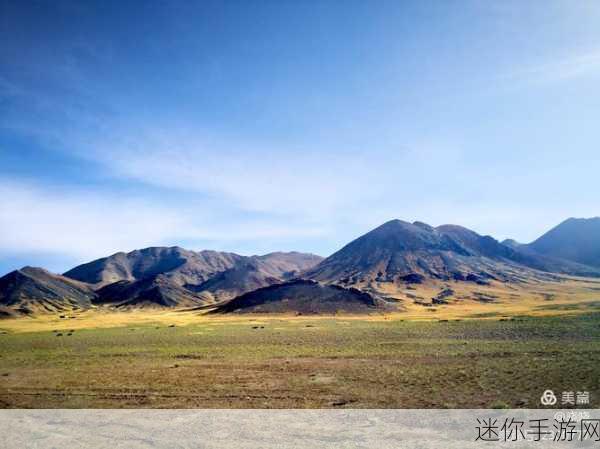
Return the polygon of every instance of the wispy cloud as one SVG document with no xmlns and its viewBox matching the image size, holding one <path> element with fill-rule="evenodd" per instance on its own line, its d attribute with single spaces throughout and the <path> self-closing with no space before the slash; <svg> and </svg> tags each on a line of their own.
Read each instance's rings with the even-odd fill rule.
<svg viewBox="0 0 600 449">
<path fill-rule="evenodd" d="M 0 249 L 6 253 L 36 252 L 57 253 L 86 258 L 104 255 L 108 252 L 115 252 L 131 246 L 145 246 L 162 242 L 186 223 L 181 217 L 167 210 L 162 210 L 154 205 L 143 204 L 114 197 L 103 197 L 95 194 L 69 193 L 64 191 L 48 192 L 37 187 L 20 183 L 1 182 L 0 187 L 0 194 L 4 200 L 0 204 Z"/>
<path fill-rule="evenodd" d="M 273 241 L 289 238 L 312 237 L 323 233 L 321 228 L 242 218 L 229 223 L 210 211 L 197 211 L 192 208 L 170 207 L 152 202 L 146 199 L 80 191 L 74 193 L 64 190 L 49 191 L 38 186 L 19 182 L 1 181 L 0 186 L 0 197 L 4 198 L 0 205 L 0 251 L 5 254 L 54 254 L 68 256 L 82 261 L 104 256 L 119 251 L 158 245 L 173 245 L 183 241 L 191 242 L 200 241 L 218 249 L 220 245 L 233 239 L 242 242 L 267 238 Z"/>
<path fill-rule="evenodd" d="M 552 8 L 550 26 L 522 50 L 513 46 L 529 35 L 531 18 L 548 11 L 548 5 L 530 5 L 528 17 L 522 2 L 476 2 L 502 16 L 498 30 L 491 27 L 489 36 L 462 11 L 456 27 L 458 41 L 443 42 L 438 34 L 424 33 L 421 23 L 404 37 L 382 29 L 380 35 L 405 44 L 370 65 L 355 57 L 357 65 L 331 64 L 331 72 L 312 67 L 326 82 L 299 74 L 291 79 L 266 64 L 261 73 L 238 71 L 238 53 L 227 54 L 228 45 L 211 45 L 215 49 L 203 58 L 196 46 L 181 49 L 180 30 L 168 39 L 152 34 L 151 42 L 143 39 L 127 50 L 101 33 L 93 37 L 85 25 L 73 36 L 67 33 L 50 36 L 34 33 L 35 46 L 6 40 L 0 44 L 8 68 L 0 79 L 1 131 L 10 130 L 0 151 L 11 151 L 15 134 L 34 151 L 61 153 L 42 185 L 0 180 L 0 251 L 20 253 L 42 251 L 88 259 L 112 252 L 151 245 L 184 243 L 192 248 L 249 249 L 288 241 L 278 249 L 295 249 L 299 238 L 310 242 L 305 248 L 325 253 L 391 218 L 465 224 L 482 233 L 523 238 L 579 210 L 583 216 L 595 206 L 593 142 L 597 141 L 591 114 L 571 117 L 578 126 L 560 128 L 562 118 L 533 127 L 525 119 L 533 108 L 545 109 L 549 103 L 541 89 L 529 89 L 532 98 L 521 99 L 523 91 L 538 84 L 585 80 L 600 75 L 600 50 L 593 50 L 593 39 L 570 39 L 559 49 L 551 38 L 564 13 L 575 9 L 570 1 Z M 165 71 L 145 62 L 174 51 L 185 57 Z M 62 160 L 77 167 L 83 158 L 91 181 L 68 179 Z M 206 81 L 206 67 L 221 63 L 236 77 Z M 500 109 L 486 96 L 468 95 L 488 87 L 495 94 L 511 89 Z M 509 41 L 504 51 L 494 53 L 494 43 L 502 44 L 504 33 L 516 30 L 519 39 Z M 469 92 L 458 90 L 453 66 L 463 68 Z M 7 38 L 36 31 L 15 21 Z M 304 102 L 305 96 L 315 97 L 326 113 Z M 565 53 L 565 48 L 588 45 L 583 53 Z M 592 85 L 578 92 L 595 99 Z M 569 158 L 551 158 L 569 146 Z M 500 79 L 508 64 L 519 67 Z M 111 182 L 128 188 L 122 193 L 115 192 Z M 580 11 L 569 20 L 579 25 L 582 15 Z M 24 172 L 36 161 L 23 160 Z M 571 175 L 564 176 L 570 162 L 574 161 Z M 189 30 L 199 27 L 190 16 Z M 453 93 L 442 102 L 437 94 Z M 341 84 L 329 92 L 338 76 Z M 579 127 L 582 118 L 593 125 Z M 575 137 L 587 135 L 583 145 Z M 555 141 L 564 134 L 566 144 Z M 563 55 L 545 59 L 543 54 Z"/>
<path fill-rule="evenodd" d="M 370 200 L 380 196 L 395 178 L 389 168 L 403 159 L 400 151 L 396 156 L 373 149 L 369 151 L 338 150 L 334 148 L 324 149 L 309 146 L 293 148 L 271 144 L 264 145 L 231 141 L 209 141 L 194 133 L 182 133 L 166 130 L 159 136 L 154 132 L 137 134 L 136 141 L 122 141 L 105 147 L 108 151 L 98 149 L 90 154 L 119 176 L 128 177 L 159 186 L 206 193 L 230 202 L 232 206 L 243 210 L 295 216 L 311 217 L 332 214 L 357 202 Z"/>
<path fill-rule="evenodd" d="M 573 55 L 565 55 L 546 62 L 542 62 L 535 65 L 527 66 L 514 71 L 505 76 L 505 80 L 513 82 L 534 83 L 547 84 L 570 80 L 587 76 L 596 76 L 600 75 L 600 50 L 594 50 Z"/>
<path fill-rule="evenodd" d="M 84 121 L 88 126 L 37 127 L 24 123 L 14 123 L 13 128 L 42 140 L 44 146 L 60 148 L 79 158 L 90 160 L 98 164 L 103 172 L 117 178 L 132 180 L 159 187 L 190 193 L 199 193 L 234 210 L 267 214 L 305 220 L 318 219 L 322 222 L 332 219 L 342 211 L 359 203 L 364 204 L 390 194 L 390 190 L 401 185 L 402 177 L 411 174 L 405 172 L 407 149 L 395 144 L 378 147 L 368 148 L 344 148 L 306 143 L 253 142 L 250 138 L 244 141 L 224 136 L 217 137 L 186 125 L 168 126 L 158 123 L 140 125 L 124 121 L 119 123 L 91 114 L 78 114 L 78 122 Z"/>
</svg>

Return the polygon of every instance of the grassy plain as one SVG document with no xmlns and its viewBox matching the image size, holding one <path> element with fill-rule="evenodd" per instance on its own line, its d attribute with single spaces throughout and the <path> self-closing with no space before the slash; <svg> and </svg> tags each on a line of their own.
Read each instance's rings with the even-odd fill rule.
<svg viewBox="0 0 600 449">
<path fill-rule="evenodd" d="M 110 312 L 100 310 L 81 312 L 61 318 L 51 315 L 0 321 L 0 407 L 47 408 L 163 407 L 174 408 L 271 408 L 344 407 L 349 408 L 538 407 L 540 394 L 548 388 L 558 391 L 590 391 L 592 407 L 600 407 L 600 314 L 584 299 L 585 306 L 544 301 L 538 305 L 554 307 L 534 310 L 531 317 L 515 315 L 514 310 L 470 309 L 459 313 L 456 308 L 441 316 L 442 310 L 359 317 L 206 317 L 195 312 L 155 311 Z"/>
</svg>

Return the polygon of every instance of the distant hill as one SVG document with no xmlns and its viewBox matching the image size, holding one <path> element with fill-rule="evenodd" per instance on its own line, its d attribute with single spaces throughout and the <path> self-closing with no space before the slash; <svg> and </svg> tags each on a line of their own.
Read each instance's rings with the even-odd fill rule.
<svg viewBox="0 0 600 449">
<path fill-rule="evenodd" d="M 523 246 L 523 244 L 513 239 L 506 239 L 501 242 L 504 245 L 514 249 L 517 249 Z"/>
<path fill-rule="evenodd" d="M 231 253 L 212 251 L 204 251 L 196 252 L 177 247 L 151 247 L 126 253 L 122 252 L 78 266 L 66 272 L 64 276 L 84 282 L 101 286 L 123 280 L 131 281 L 140 280 L 160 274 L 165 274 L 175 282 L 180 285 L 190 284 L 195 285 L 205 281 L 215 274 L 227 270 L 233 266 L 244 257 Z"/>
<path fill-rule="evenodd" d="M 295 252 L 277 252 L 259 256 L 243 256 L 232 253 L 212 251 L 191 251 L 176 247 L 151 247 L 126 253 L 122 252 L 78 266 L 62 275 L 52 274 L 40 268 L 27 267 L 9 273 L 0 279 L 0 318 L 22 313 L 53 312 L 70 309 L 85 308 L 99 304 L 107 304 L 119 307 L 203 307 L 267 285 L 282 282 L 319 263 L 323 258 L 314 255 Z"/>
<path fill-rule="evenodd" d="M 572 263 L 556 260 L 517 250 L 501 243 L 489 236 L 482 236 L 466 228 L 455 225 L 446 225 L 435 227 L 419 222 L 410 223 L 399 220 L 392 220 L 356 239 L 303 275 L 308 278 L 320 281 L 354 285 L 364 284 L 372 281 L 395 282 L 419 282 L 425 279 L 452 280 L 462 280 L 480 283 L 492 279 L 508 282 L 517 281 L 529 276 L 543 276 L 531 269 L 572 274 L 593 274 L 595 270 Z M 600 276 L 600 270 L 594 273 Z"/>
<path fill-rule="evenodd" d="M 333 285 L 322 285 L 314 281 L 304 280 L 295 280 L 262 288 L 237 297 L 218 307 L 212 313 L 293 313 L 310 314 L 361 313 L 359 314 L 396 310 L 393 305 L 368 293 L 353 289 L 349 289 Z"/>
<path fill-rule="evenodd" d="M 227 270 L 217 274 L 205 282 L 197 286 L 188 286 L 196 292 L 210 292 L 220 299 L 228 299 L 259 288 L 278 283 L 283 282 L 283 278 L 275 275 L 271 275 L 263 270 L 260 261 L 254 260 L 248 260 L 233 267 Z"/>
<path fill-rule="evenodd" d="M 252 256 L 248 258 L 260 261 L 261 269 L 268 275 L 286 278 L 292 277 L 300 272 L 315 266 L 323 260 L 323 257 L 308 253 L 293 252 L 275 252 L 260 256 Z"/>
<path fill-rule="evenodd" d="M 59 275 L 53 274 L 41 268 L 25 267 L 20 270 L 16 270 L 0 278 L 0 303 L 4 315 L 9 315 L 11 311 L 26 314 L 38 312 L 53 312 L 74 309 L 84 309 L 90 307 L 96 295 L 88 285 Z"/>
<path fill-rule="evenodd" d="M 505 276 L 505 270 L 493 262 L 488 262 L 483 253 L 495 258 L 508 255 L 510 249 L 489 238 L 484 238 L 470 230 L 456 226 L 444 226 L 436 228 L 420 222 L 411 223 L 399 220 L 391 220 L 351 242 L 306 273 L 308 278 L 328 282 L 339 282 L 350 285 L 374 281 L 396 282 L 401 281 L 417 281 L 428 278 L 441 279 L 465 279 L 470 276 L 474 279 Z"/>
<path fill-rule="evenodd" d="M 240 261 L 233 267 L 214 276 L 207 281 L 193 288 L 196 291 L 209 291 L 219 300 L 228 299 L 256 289 L 285 281 L 304 271 L 317 265 L 323 258 L 311 254 L 293 253 L 273 253 L 262 256 L 253 256 Z"/>
<path fill-rule="evenodd" d="M 423 303 L 423 298 L 435 298 L 440 304 L 439 294 L 450 291 L 449 281 L 466 282 L 458 290 L 511 287 L 514 283 L 540 285 L 546 282 L 562 282 L 566 279 L 563 275 L 600 277 L 600 218 L 588 219 L 569 219 L 529 245 L 510 240 L 502 242 L 458 225 L 431 226 L 422 222 L 389 221 L 349 243 L 326 259 L 314 255 L 295 252 L 276 252 L 259 256 L 242 256 L 234 253 L 213 251 L 192 251 L 177 247 L 153 247 L 114 254 L 76 267 L 59 276 L 38 268 L 25 267 L 0 278 L 0 318 L 23 313 L 49 312 L 100 305 L 110 305 L 123 308 L 156 307 L 197 308 L 216 307 L 217 312 L 267 312 L 329 313 L 340 311 L 355 313 L 386 309 L 390 306 L 381 296 L 399 298 L 407 302 Z M 453 292 L 455 297 L 470 298 L 472 294 Z"/>
<path fill-rule="evenodd" d="M 228 299 L 245 292 L 287 279 L 300 272 L 312 267 L 323 259 L 315 255 L 296 252 L 276 252 L 261 256 L 243 256 L 232 253 L 212 251 L 202 251 L 196 252 L 177 247 L 152 247 L 125 253 L 119 253 L 78 266 L 63 275 L 101 287 L 120 281 L 134 282 L 156 277 L 160 273 L 162 281 L 170 280 L 172 284 L 196 293 L 206 291 L 221 299 Z"/>
<path fill-rule="evenodd" d="M 103 303 L 110 303 L 121 306 L 146 305 L 171 307 L 193 306 L 230 299 L 240 294 L 289 279 L 295 275 L 318 264 L 323 259 L 315 255 L 296 252 L 275 252 L 260 256 L 243 256 L 232 253 L 212 251 L 192 251 L 177 247 L 152 247 L 125 253 L 119 253 L 78 266 L 66 272 L 64 276 L 92 284 L 98 289 L 99 301 Z"/>
<path fill-rule="evenodd" d="M 549 231 L 545 234 L 527 246 L 537 253 L 552 257 L 565 259 L 582 264 L 595 267 L 600 268 L 600 217 L 586 219 L 582 218 L 570 218 Z"/>
</svg>

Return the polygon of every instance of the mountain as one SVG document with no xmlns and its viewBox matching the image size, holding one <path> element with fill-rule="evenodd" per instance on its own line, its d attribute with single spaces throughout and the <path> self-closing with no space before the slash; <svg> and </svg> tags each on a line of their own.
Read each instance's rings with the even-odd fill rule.
<svg viewBox="0 0 600 449">
<path fill-rule="evenodd" d="M 314 281 L 297 279 L 283 283 L 262 288 L 237 297 L 218 307 L 210 313 L 285 313 L 308 314 L 363 313 L 382 312 L 396 310 L 392 304 L 368 293 L 352 288 L 346 288 L 335 285 L 323 285 Z"/>
<path fill-rule="evenodd" d="M 260 256 L 252 256 L 249 258 L 259 261 L 263 271 L 272 276 L 287 278 L 294 276 L 299 273 L 315 266 L 323 260 L 323 257 L 308 253 L 293 252 L 275 252 Z"/>
<path fill-rule="evenodd" d="M 527 246 L 530 249 L 540 254 L 556 258 L 559 258 L 594 267 L 600 268 L 600 217 L 586 219 L 580 218 L 570 218 L 560 224 Z"/>
<path fill-rule="evenodd" d="M 214 303 L 214 299 L 209 293 L 194 293 L 179 285 L 167 276 L 159 274 L 136 281 L 121 280 L 103 287 L 96 291 L 98 297 L 95 303 L 102 304 L 110 304 L 120 307 L 196 307 Z"/>
<path fill-rule="evenodd" d="M 267 272 L 263 270 L 260 262 L 256 260 L 247 260 L 223 272 L 217 274 L 205 282 L 195 287 L 191 287 L 194 291 L 201 292 L 209 292 L 220 300 L 225 299 L 230 299 L 241 294 L 266 286 L 282 282 L 282 277 L 271 275 Z"/>
<path fill-rule="evenodd" d="M 96 295 L 88 285 L 59 275 L 53 274 L 41 268 L 25 267 L 20 270 L 16 270 L 0 278 L 0 303 L 7 315 L 10 310 L 26 314 L 42 311 L 53 312 L 72 309 L 82 309 L 90 307 Z"/>
<path fill-rule="evenodd" d="M 322 262 L 316 267 L 305 274 L 308 278 L 328 282 L 340 282 L 344 284 L 353 285 L 373 281 L 397 282 L 401 281 L 418 282 L 427 278 L 443 279 L 462 278 L 495 278 L 503 275 L 502 270 L 494 264 L 490 264 L 483 253 L 500 257 L 510 250 L 490 238 L 482 237 L 468 229 L 450 225 L 436 228 L 421 222 L 410 223 L 399 220 L 391 220 L 351 242 Z"/>
<path fill-rule="evenodd" d="M 323 259 L 318 256 L 295 252 L 276 252 L 261 256 L 242 256 L 234 253 L 211 251 L 207 250 L 196 252 L 177 247 L 151 247 L 126 253 L 122 252 L 78 266 L 66 272 L 64 276 L 101 287 L 117 281 L 135 281 L 162 274 L 177 284 L 197 290 L 200 285 L 218 274 L 234 268 L 238 272 L 247 267 L 252 270 L 258 268 L 264 277 L 284 278 L 314 266 Z"/>
<path fill-rule="evenodd" d="M 150 304 L 168 306 L 187 306 L 206 302 L 207 298 L 222 301 L 252 290 L 286 280 L 318 264 L 323 259 L 315 255 L 296 252 L 275 252 L 260 256 L 243 256 L 232 253 L 212 251 L 202 251 L 196 252 L 177 247 L 151 247 L 126 253 L 122 252 L 78 266 L 66 272 L 64 276 L 92 284 L 97 288 L 101 297 L 99 301 L 120 304 Z"/>
<path fill-rule="evenodd" d="M 211 293 L 219 300 L 228 299 L 256 289 L 278 283 L 291 278 L 303 271 L 315 266 L 324 258 L 314 255 L 294 252 L 286 253 L 278 252 L 260 256 L 249 257 L 239 262 L 233 267 L 216 275 L 193 289 L 197 291 L 207 291 Z"/>
<path fill-rule="evenodd" d="M 507 282 L 518 281 L 528 276 L 543 277 L 543 274 L 532 270 L 586 273 L 595 271 L 569 262 L 556 260 L 517 250 L 501 243 L 489 236 L 482 236 L 464 227 L 453 225 L 434 227 L 421 222 L 410 223 L 399 220 L 392 220 L 356 239 L 303 275 L 308 278 L 320 281 L 348 285 L 366 285 L 372 281 L 417 283 L 427 279 L 450 280 L 463 280 L 482 283 L 492 280 Z"/>
<path fill-rule="evenodd" d="M 506 239 L 501 242 L 504 245 L 509 247 L 513 249 L 518 249 L 522 247 L 524 245 L 513 239 Z"/>
<path fill-rule="evenodd" d="M 51 312 L 102 304 L 124 307 L 185 307 L 192 308 L 217 307 L 217 311 L 241 310 L 246 311 L 293 311 L 303 313 L 327 313 L 338 310 L 378 310 L 389 305 L 376 294 L 409 298 L 407 290 L 423 290 L 414 298 L 433 294 L 431 289 L 448 288 L 429 281 L 464 281 L 478 289 L 484 286 L 524 282 L 538 284 L 548 281 L 564 281 L 562 274 L 582 276 L 600 276 L 600 219 L 568 219 L 531 244 L 521 244 L 513 240 L 501 242 L 457 225 L 431 226 L 422 222 L 389 221 L 351 242 L 326 259 L 314 255 L 295 252 L 276 252 L 264 255 L 247 256 L 217 251 L 192 251 L 177 247 L 151 247 L 126 253 L 122 252 L 78 266 L 58 276 L 39 268 L 26 267 L 0 277 L 0 318 L 18 313 Z"/>
<path fill-rule="evenodd" d="M 589 277 L 600 277 L 600 267 L 594 267 L 589 265 L 585 265 L 574 261 L 540 253 L 536 251 L 529 245 L 519 243 L 513 240 L 503 241 L 504 245 L 509 247 L 514 250 L 515 254 L 513 258 L 516 262 L 520 263 L 528 267 L 547 272 L 563 274 L 574 276 Z"/>
<path fill-rule="evenodd" d="M 131 281 L 140 280 L 160 274 L 164 274 L 179 285 L 195 285 L 205 281 L 216 274 L 232 267 L 244 257 L 232 253 L 212 251 L 204 251 L 196 252 L 177 247 L 151 247 L 126 253 L 122 252 L 78 266 L 66 272 L 64 276 L 84 282 L 100 286 L 123 280 Z"/>
</svg>

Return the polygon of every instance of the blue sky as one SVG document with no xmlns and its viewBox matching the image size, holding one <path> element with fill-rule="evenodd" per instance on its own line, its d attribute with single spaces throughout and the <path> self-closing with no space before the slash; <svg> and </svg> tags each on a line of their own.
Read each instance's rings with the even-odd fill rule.
<svg viewBox="0 0 600 449">
<path fill-rule="evenodd" d="M 279 250 L 299 250 L 328 255 L 353 238 L 390 219 L 420 220 L 435 225 L 454 222 L 491 236 L 530 241 L 569 216 L 599 216 L 600 125 L 600 3 L 593 1 L 343 1 L 97 2 L 4 1 L 0 6 L 0 274 L 29 263 L 60 272 L 78 263 L 119 251 L 155 245 L 179 245 L 192 249 L 218 249 L 250 254 Z"/>
</svg>

